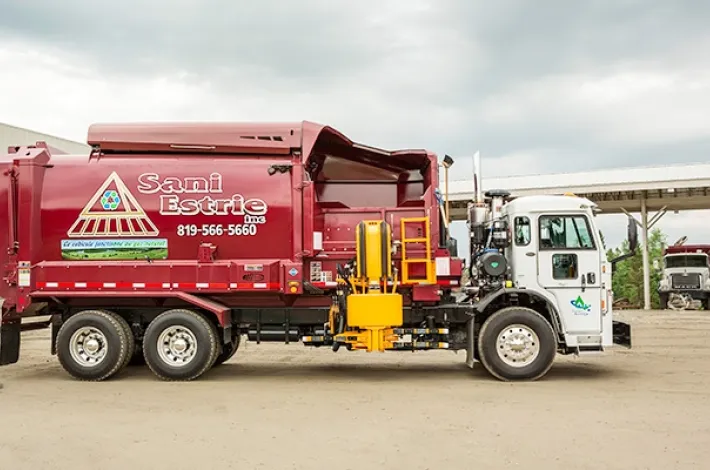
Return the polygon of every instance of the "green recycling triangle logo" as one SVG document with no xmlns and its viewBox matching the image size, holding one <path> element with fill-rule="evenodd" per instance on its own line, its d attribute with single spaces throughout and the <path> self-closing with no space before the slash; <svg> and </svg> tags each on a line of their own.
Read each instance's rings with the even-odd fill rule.
<svg viewBox="0 0 710 470">
<path fill-rule="evenodd" d="M 591 309 L 591 304 L 586 304 L 580 295 L 574 300 L 570 302 L 572 306 L 578 309 L 586 311 L 590 311 Z"/>
</svg>

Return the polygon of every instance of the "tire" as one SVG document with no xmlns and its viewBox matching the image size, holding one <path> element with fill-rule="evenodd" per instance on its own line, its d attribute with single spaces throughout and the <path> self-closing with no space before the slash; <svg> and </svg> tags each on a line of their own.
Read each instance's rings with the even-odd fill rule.
<svg viewBox="0 0 710 470">
<path fill-rule="evenodd" d="M 129 364 L 136 353 L 136 344 L 135 337 L 131 328 L 126 319 L 114 312 L 110 311 L 104 310 L 104 312 L 114 317 L 124 330 L 128 343 L 128 348 L 126 356 L 124 363 L 121 368 L 121 369 L 125 368 Z"/>
<path fill-rule="evenodd" d="M 660 294 L 659 297 L 659 306 L 661 310 L 669 309 L 668 308 L 668 301 L 669 297 L 668 294 Z"/>
<path fill-rule="evenodd" d="M 478 339 L 478 348 L 481 362 L 487 371 L 496 378 L 503 381 L 534 381 L 544 376 L 552 366 L 557 350 L 554 330 L 548 321 L 537 312 L 528 308 L 515 306 L 505 308 L 496 312 L 485 321 L 481 328 Z M 521 339 L 526 342 L 526 350 L 514 357 L 516 352 L 510 350 L 510 335 L 516 335 L 511 339 Z M 504 343 L 499 345 L 499 338 Z M 526 354 L 534 354 L 532 358 Z"/>
<path fill-rule="evenodd" d="M 128 356 L 129 342 L 123 327 L 115 316 L 101 310 L 86 310 L 72 316 L 61 326 L 57 336 L 57 354 L 60 364 L 69 374 L 78 379 L 88 381 L 101 381 L 112 377 L 125 365 Z"/>
<path fill-rule="evenodd" d="M 143 353 L 147 365 L 156 376 L 162 380 L 181 381 L 189 381 L 198 378 L 213 366 L 218 355 L 219 349 L 217 333 L 215 326 L 199 313 L 184 309 L 174 309 L 162 313 L 151 322 L 147 328 L 143 340 Z M 169 342 L 171 337 L 177 342 L 169 348 Z M 159 341 L 167 347 L 159 349 L 158 345 Z"/>
<path fill-rule="evenodd" d="M 236 335 L 232 340 L 232 342 L 224 345 L 222 345 L 222 352 L 218 356 L 213 366 L 218 366 L 231 359 L 237 351 L 239 347 L 240 343 L 240 336 Z"/>
</svg>

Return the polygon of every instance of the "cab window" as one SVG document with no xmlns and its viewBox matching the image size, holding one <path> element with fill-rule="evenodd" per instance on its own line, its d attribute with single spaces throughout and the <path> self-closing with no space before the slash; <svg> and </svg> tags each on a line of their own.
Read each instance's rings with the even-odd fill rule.
<svg viewBox="0 0 710 470">
<path fill-rule="evenodd" d="M 519 246 L 525 246 L 529 244 L 531 239 L 531 227 L 529 218 L 524 216 L 515 217 L 514 222 L 515 244 Z"/>
<path fill-rule="evenodd" d="M 560 254 L 553 254 L 552 261 L 553 278 L 557 280 L 574 279 L 578 278 L 578 259 L 577 254 L 571 253 Z"/>
<path fill-rule="evenodd" d="M 539 218 L 540 242 L 540 249 L 587 249 L 591 250 L 595 249 L 595 244 L 592 236 L 588 218 L 584 215 L 567 215 L 563 216 L 551 215 L 544 215 Z"/>
</svg>

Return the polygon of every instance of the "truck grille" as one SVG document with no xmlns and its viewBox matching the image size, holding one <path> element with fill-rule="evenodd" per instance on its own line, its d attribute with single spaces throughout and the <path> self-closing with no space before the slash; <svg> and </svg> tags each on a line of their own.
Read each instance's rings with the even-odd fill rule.
<svg viewBox="0 0 710 470">
<path fill-rule="evenodd" d="M 672 287 L 676 289 L 700 289 L 701 285 L 700 278 L 700 274 L 674 274 L 671 276 L 672 282 Z"/>
</svg>

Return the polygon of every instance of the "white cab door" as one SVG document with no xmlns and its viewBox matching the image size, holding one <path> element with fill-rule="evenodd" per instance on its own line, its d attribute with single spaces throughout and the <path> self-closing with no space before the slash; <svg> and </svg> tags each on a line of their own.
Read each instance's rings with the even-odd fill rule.
<svg viewBox="0 0 710 470">
<path fill-rule="evenodd" d="M 540 286 L 555 296 L 568 333 L 575 334 L 600 334 L 602 326 L 601 306 L 602 292 L 602 281 L 600 269 L 599 245 L 591 230 L 590 222 L 586 214 L 543 214 L 538 217 L 538 281 Z"/>
</svg>

